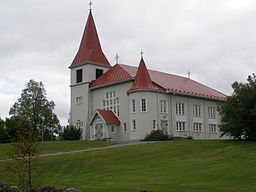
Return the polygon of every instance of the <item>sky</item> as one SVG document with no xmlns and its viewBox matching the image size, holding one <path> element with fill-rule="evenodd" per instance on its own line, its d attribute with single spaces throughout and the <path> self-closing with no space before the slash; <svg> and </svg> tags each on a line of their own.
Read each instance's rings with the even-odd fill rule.
<svg viewBox="0 0 256 192">
<path fill-rule="evenodd" d="M 187 76 L 188 69 L 191 73 L 191 79 L 195 80 L 228 95 L 232 94 L 231 84 L 235 81 L 246 82 L 248 75 L 256 72 L 256 0 L 213 0 L 209 1 L 201 0 L 116 0 L 93 0 L 92 11 L 103 50 L 110 63 L 114 66 L 116 53 L 120 55 L 119 63 L 138 66 L 140 58 L 140 50 L 144 51 L 144 59 L 148 68 L 177 75 Z M 70 105 L 69 71 L 68 67 L 71 63 L 78 49 L 89 11 L 89 1 L 85 0 L 1 0 L 0 5 L 0 118 L 8 117 L 9 109 L 20 96 L 22 90 L 30 79 L 43 82 L 47 93 L 47 99 L 56 102 L 55 111 L 62 125 L 67 125 Z"/>
</svg>

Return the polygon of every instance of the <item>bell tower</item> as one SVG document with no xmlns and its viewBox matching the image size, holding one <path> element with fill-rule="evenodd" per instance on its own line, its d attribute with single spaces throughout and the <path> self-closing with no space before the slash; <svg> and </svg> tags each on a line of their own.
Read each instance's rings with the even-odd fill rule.
<svg viewBox="0 0 256 192">
<path fill-rule="evenodd" d="M 91 8 L 91 1 L 90 4 L 90 9 L 86 24 L 84 31 L 78 51 L 71 65 L 69 66 L 70 70 L 70 76 L 71 98 L 71 102 L 70 117 L 69 121 L 70 125 L 75 125 L 82 129 L 82 138 L 83 140 L 87 139 L 87 127 L 90 103 L 90 95 L 89 86 L 90 82 L 96 79 L 108 70 L 111 66 L 104 54 L 102 50 L 98 35 L 94 21 Z"/>
</svg>

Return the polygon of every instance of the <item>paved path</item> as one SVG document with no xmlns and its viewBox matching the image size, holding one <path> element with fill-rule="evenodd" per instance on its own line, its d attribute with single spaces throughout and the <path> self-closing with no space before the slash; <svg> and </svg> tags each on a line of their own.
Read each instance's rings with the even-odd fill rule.
<svg viewBox="0 0 256 192">
<path fill-rule="evenodd" d="M 103 147 L 93 148 L 78 150 L 71 151 L 65 152 L 50 153 L 44 154 L 39 154 L 39 157 L 54 156 L 69 154 L 83 152 L 89 151 L 93 151 L 107 149 L 123 147 L 123 146 L 138 145 L 152 143 L 159 142 L 157 141 L 152 141 L 148 142 L 136 142 L 124 143 L 120 143 L 108 146 Z M 2 162 L 11 160 L 13 159 L 4 159 L 0 160 L 0 162 Z"/>
</svg>

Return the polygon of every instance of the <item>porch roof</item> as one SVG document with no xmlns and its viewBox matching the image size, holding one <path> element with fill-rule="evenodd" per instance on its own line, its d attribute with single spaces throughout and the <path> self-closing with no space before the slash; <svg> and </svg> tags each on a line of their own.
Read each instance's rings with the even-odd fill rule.
<svg viewBox="0 0 256 192">
<path fill-rule="evenodd" d="M 119 125 L 120 123 L 119 119 L 117 117 L 113 112 L 113 111 L 106 110 L 100 109 L 98 109 L 96 110 L 106 123 L 110 124 L 114 124 Z"/>
</svg>

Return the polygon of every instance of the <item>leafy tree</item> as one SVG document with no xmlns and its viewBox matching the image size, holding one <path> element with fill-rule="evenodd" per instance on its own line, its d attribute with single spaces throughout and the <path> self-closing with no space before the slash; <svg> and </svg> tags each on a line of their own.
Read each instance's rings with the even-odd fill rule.
<svg viewBox="0 0 256 192">
<path fill-rule="evenodd" d="M 60 129 L 59 121 L 55 113 L 54 114 L 54 109 L 55 105 L 53 101 L 48 101 L 46 97 L 46 92 L 44 86 L 42 82 L 38 82 L 31 80 L 26 84 L 26 88 L 22 90 L 21 96 L 18 100 L 10 109 L 9 114 L 13 117 L 20 117 L 27 120 L 31 123 L 33 129 L 38 131 L 41 133 L 40 138 L 44 141 L 44 133 L 50 133 L 53 138 L 55 134 L 57 134 Z"/>
<path fill-rule="evenodd" d="M 7 132 L 5 126 L 5 124 L 4 119 L 3 121 L 0 117 L 0 143 L 4 143 L 8 142 L 8 137 Z"/>
<path fill-rule="evenodd" d="M 81 137 L 81 129 L 76 127 L 77 126 L 69 125 L 71 126 L 67 125 L 69 126 L 64 126 L 63 130 L 64 131 L 60 133 L 60 140 L 79 140 Z"/>
<path fill-rule="evenodd" d="M 222 104 L 219 108 L 219 111 L 222 117 L 221 122 L 220 129 L 223 133 L 222 136 L 226 134 L 235 137 L 233 138 L 241 139 L 256 140 L 256 75 L 253 74 L 247 78 L 248 83 L 241 83 L 235 82 L 231 85 L 234 91 L 231 96 L 227 97 L 227 101 Z"/>
<path fill-rule="evenodd" d="M 23 120 L 16 129 L 17 133 L 13 143 L 12 142 L 12 147 L 9 153 L 9 157 L 14 160 L 6 162 L 7 172 L 14 176 L 16 182 L 19 188 L 29 191 L 38 187 L 40 182 L 36 169 L 37 158 L 39 154 L 40 149 L 37 140 L 37 131 L 33 129 L 30 122 Z"/>
</svg>

